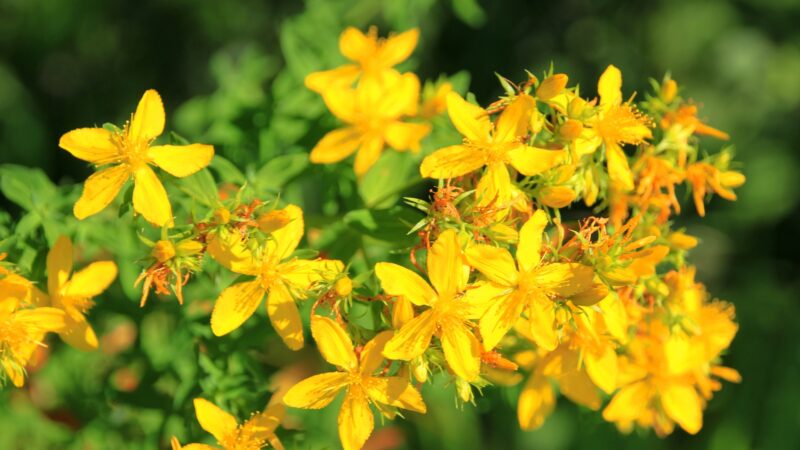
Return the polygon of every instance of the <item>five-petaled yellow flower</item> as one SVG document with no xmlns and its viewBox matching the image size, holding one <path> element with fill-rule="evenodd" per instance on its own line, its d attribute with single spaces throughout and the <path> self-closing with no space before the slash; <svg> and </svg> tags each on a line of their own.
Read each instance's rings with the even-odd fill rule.
<svg viewBox="0 0 800 450">
<path fill-rule="evenodd" d="M 152 145 L 153 141 L 164 132 L 165 114 L 161 98 L 157 92 L 151 89 L 144 93 L 132 118 L 121 131 L 114 132 L 101 128 L 80 128 L 64 134 L 59 141 L 59 146 L 78 158 L 102 168 L 87 179 L 81 196 L 74 206 L 73 213 L 79 219 L 84 219 L 101 211 L 113 201 L 127 180 L 134 178 L 133 209 L 155 226 L 171 225 L 173 220 L 171 206 L 164 187 L 149 164 L 154 164 L 175 177 L 186 177 L 207 166 L 215 153 L 211 145 L 195 144 L 182 146 L 172 145 Z"/>
<path fill-rule="evenodd" d="M 431 130 L 430 124 L 405 122 L 401 119 L 405 116 L 412 116 L 417 113 L 420 84 L 416 75 L 409 73 L 403 75 L 386 76 L 383 82 L 367 79 L 361 81 L 356 89 L 346 88 L 327 91 L 323 96 L 326 104 L 333 114 L 347 125 L 342 128 L 336 129 L 326 134 L 311 151 L 310 160 L 315 163 L 332 163 L 340 161 L 356 152 L 354 171 L 361 177 L 379 158 L 385 146 L 401 151 L 419 151 L 421 141 Z"/>
<path fill-rule="evenodd" d="M 45 345 L 42 342 L 47 332 L 59 331 L 64 327 L 65 321 L 64 312 L 56 308 L 48 307 L 21 308 L 22 304 L 16 297 L 6 297 L 4 292 L 0 292 L 4 296 L 0 301 L 0 364 L 13 384 L 17 387 L 24 386 L 25 368 L 37 347 Z"/>
<path fill-rule="evenodd" d="M 591 267 L 577 263 L 543 263 L 542 241 L 544 229 L 547 224 L 547 217 L 543 210 L 538 210 L 520 229 L 515 265 L 514 259 L 508 250 L 483 244 L 471 245 L 465 252 L 467 262 L 490 280 L 496 290 L 494 298 L 480 319 L 480 331 L 486 349 L 492 349 L 516 323 L 526 309 L 530 320 L 531 334 L 537 344 L 548 350 L 554 350 L 558 344 L 556 320 L 557 299 L 565 299 L 587 293 L 587 299 L 582 299 L 581 304 L 590 304 L 600 300 L 609 292 L 601 287 L 597 289 L 593 282 L 594 272 Z"/>
<path fill-rule="evenodd" d="M 48 295 L 51 306 L 63 310 L 65 314 L 65 326 L 59 333 L 62 339 L 73 347 L 86 351 L 97 349 L 98 345 L 98 339 L 93 329 L 86 319 L 85 314 L 94 305 L 93 298 L 104 292 L 117 276 L 117 265 L 111 261 L 100 261 L 92 263 L 82 270 L 73 273 L 73 250 L 72 243 L 68 237 L 61 236 L 47 255 Z"/>
<path fill-rule="evenodd" d="M 393 332 L 389 331 L 380 333 L 365 345 L 358 356 L 346 331 L 336 322 L 328 318 L 316 315 L 311 318 L 312 333 L 320 351 L 325 360 L 338 367 L 339 371 L 315 375 L 294 385 L 284 396 L 284 403 L 292 407 L 310 409 L 321 409 L 331 403 L 341 390 L 347 390 L 339 413 L 338 422 L 340 440 L 345 450 L 358 450 L 363 446 L 374 428 L 374 419 L 370 406 L 372 402 L 387 418 L 393 418 L 397 407 L 421 413 L 426 413 L 426 406 L 419 392 L 410 384 L 406 376 L 375 376 L 384 360 L 381 354 Z"/>
<path fill-rule="evenodd" d="M 293 204 L 283 209 L 291 220 L 288 224 L 273 232 L 265 245 L 254 252 L 250 251 L 237 233 L 224 231 L 211 237 L 208 246 L 208 252 L 215 260 L 230 270 L 240 274 L 254 276 L 253 280 L 237 283 L 225 289 L 216 301 L 211 318 L 212 332 L 219 337 L 236 329 L 252 315 L 267 294 L 267 313 L 274 328 L 289 348 L 296 350 L 302 347 L 304 342 L 302 323 L 295 299 L 305 298 L 306 292 L 312 284 L 324 278 L 333 278 L 343 270 L 342 262 L 333 260 L 303 260 L 290 257 L 298 245 L 304 233 L 304 224 L 302 210 Z"/>
<path fill-rule="evenodd" d="M 507 166 L 509 164 L 523 175 L 532 176 L 554 167 L 563 161 L 567 153 L 563 150 L 548 150 L 527 145 L 525 141 L 532 112 L 535 107 L 535 103 L 532 97 L 526 94 L 519 94 L 506 108 L 494 124 L 490 121 L 488 112 L 481 107 L 471 104 L 454 92 L 447 95 L 447 110 L 452 123 L 464 137 L 464 143 L 439 149 L 424 159 L 420 167 L 420 172 L 423 177 L 440 178 L 451 178 L 465 175 L 486 165 L 487 169 L 476 189 L 476 194 L 483 205 L 493 202 L 501 207 L 507 207 L 507 203 L 514 197 L 514 189 Z"/>
<path fill-rule="evenodd" d="M 384 262 L 376 264 L 375 271 L 385 292 L 390 295 L 404 297 L 415 305 L 429 308 L 404 324 L 397 333 L 387 344 L 383 354 L 390 359 L 409 361 L 421 355 L 427 349 L 434 334 L 439 335 L 446 360 L 454 373 L 467 381 L 475 381 L 480 373 L 481 344 L 473 333 L 469 319 L 474 315 L 474 307 L 464 296 L 468 275 L 463 260 L 463 255 L 456 231 L 451 229 L 443 232 L 430 249 L 427 259 L 428 276 L 433 287 L 417 274 L 399 265 Z"/>
<path fill-rule="evenodd" d="M 283 450 L 283 446 L 273 431 L 281 424 L 286 409 L 281 403 L 277 402 L 267 407 L 265 411 L 254 415 L 243 424 L 239 424 L 235 417 L 203 398 L 195 398 L 194 403 L 197 419 L 203 429 L 213 435 L 219 445 L 225 450 L 257 450 L 269 445 L 279 450 Z M 172 450 L 217 450 L 218 447 L 204 444 L 194 443 L 182 446 L 174 435 L 171 440 Z"/>
<path fill-rule="evenodd" d="M 596 117 L 591 121 L 592 130 L 601 140 L 604 145 L 609 177 L 614 188 L 624 192 L 633 190 L 634 186 L 633 175 L 629 166 L 626 155 L 620 145 L 625 144 L 637 145 L 652 137 L 652 133 L 649 127 L 649 119 L 638 111 L 630 101 L 624 103 L 621 90 L 622 82 L 621 70 L 610 64 L 599 79 L 597 88 L 600 99 L 599 110 Z"/>
<path fill-rule="evenodd" d="M 305 80 L 306 87 L 318 93 L 322 93 L 330 89 L 336 89 L 349 87 L 361 76 L 361 80 L 368 80 L 384 82 L 386 77 L 393 77 L 398 73 L 392 67 L 408 59 L 416 46 L 419 36 L 419 30 L 415 28 L 396 35 L 391 35 L 386 39 L 378 39 L 377 34 L 377 28 L 371 27 L 366 35 L 354 27 L 349 27 L 341 34 L 339 44 L 340 50 L 343 55 L 354 63 L 341 66 L 335 69 L 317 72 L 308 75 Z"/>
</svg>

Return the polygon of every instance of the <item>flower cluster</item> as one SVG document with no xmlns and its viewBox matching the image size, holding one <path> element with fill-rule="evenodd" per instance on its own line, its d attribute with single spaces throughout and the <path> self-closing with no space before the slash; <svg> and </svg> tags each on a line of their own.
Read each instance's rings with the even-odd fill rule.
<svg viewBox="0 0 800 450">
<path fill-rule="evenodd" d="M 731 201 L 746 178 L 734 169 L 729 148 L 710 154 L 698 136 L 727 140 L 729 135 L 699 121 L 697 105 L 681 97 L 676 82 L 667 76 L 640 104 L 623 95 L 621 70 L 609 65 L 597 82 L 597 98 L 583 98 L 565 74 L 549 72 L 540 78 L 530 73 L 519 85 L 500 77 L 505 94 L 484 109 L 443 83 L 421 103 L 419 78 L 393 68 L 410 56 L 420 36 L 416 29 L 380 40 L 374 27 L 366 34 L 349 27 L 340 38 L 341 53 L 353 63 L 307 76 L 305 86 L 318 93 L 343 126 L 327 133 L 310 152 L 311 163 L 338 163 L 355 152 L 354 170 L 360 180 L 388 148 L 419 153 L 432 127 L 429 118 L 446 111 L 461 140 L 418 156 L 420 176 L 434 186 L 428 199 L 406 198 L 407 205 L 424 215 L 411 230 L 419 239 L 406 253 L 408 265 L 382 260 L 363 269 L 300 247 L 306 228 L 302 207 L 273 198 L 257 198 L 245 185 L 214 187 L 204 210 L 193 209 L 190 219 L 176 222 L 168 193 L 151 165 L 162 168 L 170 183 L 203 171 L 215 155 L 209 144 L 153 145 L 164 130 L 164 110 L 158 93 L 148 90 L 126 126 L 78 129 L 63 135 L 59 145 L 75 156 L 101 168 L 87 179 L 73 215 L 82 220 L 105 209 L 132 178 L 132 209 L 161 234 L 157 240 L 140 234 L 146 253 L 140 277 L 143 308 L 151 290 L 184 301 L 183 286 L 212 264 L 233 281 L 222 288 L 210 314 L 211 335 L 221 339 L 243 326 L 264 302 L 271 327 L 291 351 L 305 347 L 305 322 L 323 359 L 336 369 L 308 377 L 272 397 L 266 410 L 239 424 L 233 416 L 201 397 L 193 401 L 199 423 L 225 449 L 283 448 L 275 433 L 288 407 L 323 409 L 344 391 L 337 424 L 342 445 L 347 450 L 362 448 L 375 427 L 372 407 L 390 421 L 407 411 L 423 415 L 427 410 L 421 387 L 435 378 L 451 381 L 459 401 L 469 404 L 484 386 L 523 384 L 517 404 L 519 424 L 522 429 L 537 429 L 554 409 L 558 394 L 601 414 L 625 433 L 638 426 L 666 436 L 677 426 L 692 434 L 701 430 L 704 407 L 723 380 L 739 382 L 739 373 L 720 362 L 737 331 L 733 306 L 707 294 L 687 256 L 699 240 L 672 226 L 681 209 L 678 191 L 690 192 L 700 217 L 711 193 Z M 93 302 L 117 277 L 114 262 L 96 262 L 73 274 L 71 240 L 61 236 L 47 255 L 47 294 L 10 267 L 0 266 L 0 361 L 14 385 L 22 386 L 25 367 L 47 332 L 56 332 L 69 344 L 84 351 L 98 348 L 98 339 L 85 317 Z M 357 319 L 356 303 L 380 312 L 370 325 Z M 173 437 L 172 448 L 214 448 L 201 443 L 183 446 Z"/>
</svg>

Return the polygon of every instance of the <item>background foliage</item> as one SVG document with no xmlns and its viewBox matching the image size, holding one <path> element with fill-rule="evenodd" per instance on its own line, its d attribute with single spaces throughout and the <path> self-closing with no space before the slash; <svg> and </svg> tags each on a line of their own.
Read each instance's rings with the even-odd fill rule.
<svg viewBox="0 0 800 450">
<path fill-rule="evenodd" d="M 741 329 L 725 362 L 743 373 L 743 384 L 727 386 L 708 406 L 703 431 L 695 438 L 678 432 L 663 441 L 646 434 L 625 438 L 600 418 L 564 401 L 541 430 L 525 433 L 517 429 L 514 405 L 515 394 L 488 389 L 475 408 L 454 409 L 451 388 L 426 392 L 430 413 L 418 421 L 383 429 L 376 443 L 386 448 L 502 448 L 575 449 L 632 448 L 790 449 L 800 447 L 800 351 L 798 260 L 799 185 L 796 180 L 800 127 L 800 4 L 797 0 L 685 1 L 637 2 L 570 0 L 537 5 L 522 0 L 501 2 L 415 0 L 404 2 L 306 0 L 199 2 L 168 0 L 137 2 L 86 0 L 1 0 L 0 5 L 0 152 L 1 228 L 22 238 L 28 250 L 20 265 L 36 274 L 42 271 L 41 249 L 62 232 L 73 233 L 74 219 L 63 214 L 78 194 L 63 185 L 86 178 L 90 169 L 56 147 L 61 133 L 105 119 L 122 124 L 145 88 L 157 88 L 165 99 L 169 128 L 198 142 L 214 143 L 219 156 L 211 168 L 220 179 L 238 183 L 248 179 L 262 193 L 276 192 L 305 206 L 311 246 L 344 259 L 363 246 L 373 259 L 387 258 L 380 233 L 404 234 L 404 226 L 382 227 L 344 211 L 397 203 L 396 192 L 415 168 L 390 152 L 357 192 L 337 179 L 346 171 L 306 164 L 305 153 L 334 123 L 318 96 L 303 88 L 302 79 L 309 72 L 339 65 L 337 38 L 344 26 L 377 24 L 382 32 L 420 26 L 421 44 L 405 67 L 432 81 L 445 73 L 486 103 L 501 92 L 493 72 L 521 80 L 526 68 L 538 73 L 552 63 L 592 93 L 596 78 L 609 62 L 623 69 L 626 89 L 645 91 L 648 77 L 660 78 L 666 70 L 702 104 L 701 118 L 730 133 L 748 179 L 735 203 L 715 201 L 703 223 L 685 213 L 678 222 L 704 242 L 692 255 L 710 292 L 735 304 Z M 131 287 L 141 265 L 120 261 L 120 281 L 92 312 L 91 319 L 102 336 L 103 351 L 85 355 L 54 340 L 50 363 L 31 376 L 30 391 L 0 391 L 0 448 L 158 448 L 173 432 L 200 438 L 189 399 L 204 391 L 240 415 L 264 405 L 271 374 L 262 367 L 279 367 L 287 356 L 273 334 L 253 323 L 233 339 L 212 339 L 205 319 L 215 294 L 231 281 L 223 276 L 199 277 L 185 293 L 196 301 L 184 311 L 173 301 L 152 300 L 146 309 L 138 308 L 138 292 Z M 323 432 L 283 440 L 289 448 L 319 448 L 336 442 L 334 408 L 324 412 L 300 413 L 306 426 Z M 133 262 L 143 254 L 135 234 L 112 229 L 81 229 L 91 257 L 105 246 L 114 245 Z M 348 240 L 353 227 L 372 227 L 374 240 Z M 232 348 L 246 348 L 261 359 L 226 357 Z M 306 349 L 305 364 L 319 364 L 313 349 Z M 427 187 L 419 184 L 405 191 L 424 197 Z M 9 218 L 26 218 L 12 231 Z M 432 149 L 446 135 L 427 140 Z"/>
</svg>

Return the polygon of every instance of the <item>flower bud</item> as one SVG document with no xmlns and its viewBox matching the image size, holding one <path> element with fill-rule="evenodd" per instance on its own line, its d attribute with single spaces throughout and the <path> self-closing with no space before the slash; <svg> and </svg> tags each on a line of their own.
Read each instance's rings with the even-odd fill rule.
<svg viewBox="0 0 800 450">
<path fill-rule="evenodd" d="M 349 277 L 346 276 L 336 281 L 334 288 L 337 295 L 341 297 L 345 297 L 349 296 L 352 291 L 353 286 L 352 281 Z"/>
<path fill-rule="evenodd" d="M 465 403 L 469 403 L 473 401 L 473 394 L 471 385 L 466 381 L 460 378 L 456 378 L 456 385 L 457 393 L 460 399 Z"/>
<path fill-rule="evenodd" d="M 158 240 L 151 251 L 151 256 L 155 258 L 159 263 L 163 263 L 173 258 L 176 254 L 176 250 L 174 245 L 170 241 L 164 240 Z"/>
<path fill-rule="evenodd" d="M 418 382 L 423 383 L 427 382 L 428 376 L 428 365 L 426 361 L 423 356 L 419 356 L 419 357 L 412 359 L 410 363 L 414 377 Z"/>
<path fill-rule="evenodd" d="M 666 103 L 671 103 L 674 99 L 677 93 L 678 89 L 677 83 L 672 79 L 668 79 L 662 84 L 661 89 L 660 95 L 662 100 Z"/>
<path fill-rule="evenodd" d="M 257 220 L 259 229 L 265 233 L 272 233 L 286 226 L 291 220 L 291 218 L 288 211 L 284 210 L 275 210 L 261 215 Z"/>
<path fill-rule="evenodd" d="M 178 242 L 175 247 L 177 256 L 189 256 L 194 255 L 198 253 L 203 250 L 203 245 L 199 242 L 192 239 L 185 239 Z"/>
<path fill-rule="evenodd" d="M 559 133 L 561 137 L 567 140 L 571 141 L 575 139 L 580 136 L 583 130 L 583 124 L 579 121 L 573 119 L 569 119 L 561 125 L 559 129 Z"/>
<path fill-rule="evenodd" d="M 680 232 L 673 232 L 668 236 L 668 240 L 671 245 L 676 248 L 683 250 L 688 250 L 696 247 L 698 243 L 698 239 L 696 237 Z"/>
<path fill-rule="evenodd" d="M 568 82 L 568 76 L 565 74 L 555 74 L 542 81 L 536 91 L 536 96 L 543 101 L 547 101 L 560 94 L 565 88 Z"/>
<path fill-rule="evenodd" d="M 562 208 L 567 206 L 573 202 L 577 196 L 576 192 L 571 188 L 564 186 L 550 186 L 542 189 L 540 199 L 545 205 L 554 208 Z"/>
<path fill-rule="evenodd" d="M 221 207 L 213 211 L 213 222 L 219 225 L 224 225 L 229 223 L 231 214 L 227 208 Z"/>
</svg>

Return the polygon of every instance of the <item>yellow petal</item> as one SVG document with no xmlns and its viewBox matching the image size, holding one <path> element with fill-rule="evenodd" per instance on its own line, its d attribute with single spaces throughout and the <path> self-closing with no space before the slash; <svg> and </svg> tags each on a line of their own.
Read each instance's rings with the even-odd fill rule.
<svg viewBox="0 0 800 450">
<path fill-rule="evenodd" d="M 520 318 L 523 310 L 526 305 L 524 296 L 519 294 L 512 294 L 495 301 L 486 311 L 480 320 L 480 330 L 484 348 L 487 351 L 493 349 Z"/>
<path fill-rule="evenodd" d="M 468 319 L 480 319 L 490 306 L 497 302 L 504 300 L 506 296 L 513 292 L 513 289 L 506 286 L 498 285 L 489 281 L 479 281 L 468 286 L 461 300 L 461 310 L 464 317 Z"/>
<path fill-rule="evenodd" d="M 410 72 L 401 75 L 393 71 L 389 71 L 384 74 L 384 78 L 389 80 L 381 84 L 376 82 L 377 88 L 373 91 L 375 95 L 374 103 L 368 108 L 362 106 L 361 111 L 370 111 L 374 105 L 374 111 L 370 112 L 375 116 L 386 119 L 398 119 L 402 116 L 416 116 L 419 104 L 420 82 L 416 74 Z M 362 88 L 365 84 L 370 85 L 369 80 L 365 80 L 358 88 Z M 387 77 L 386 74 L 393 74 Z"/>
<path fill-rule="evenodd" d="M 363 375 L 370 375 L 380 368 L 385 359 L 383 355 L 383 351 L 387 343 L 395 333 L 392 331 L 385 331 L 378 334 L 369 341 L 363 348 L 360 355 L 360 363 L 359 372 Z"/>
<path fill-rule="evenodd" d="M 171 145 L 153 146 L 148 149 L 148 156 L 151 158 L 152 162 L 171 175 L 178 177 L 186 177 L 206 167 L 211 161 L 214 155 L 214 149 L 212 145 L 198 144 L 193 144 L 189 145 Z"/>
<path fill-rule="evenodd" d="M 303 212 L 300 207 L 291 204 L 282 209 L 290 221 L 286 225 L 277 230 L 273 231 L 271 235 L 272 239 L 268 240 L 269 249 L 269 253 L 273 255 L 277 255 L 280 260 L 284 259 L 290 255 L 297 247 L 304 234 L 304 225 Z"/>
<path fill-rule="evenodd" d="M 426 406 L 422 397 L 418 391 L 411 385 L 407 377 L 396 376 L 394 377 L 370 377 L 365 380 L 364 386 L 368 395 L 373 401 L 421 413 L 426 413 Z"/>
<path fill-rule="evenodd" d="M 96 172 L 86 180 L 83 189 L 82 195 L 74 205 L 73 212 L 76 218 L 80 220 L 84 219 L 101 211 L 112 202 L 119 192 L 123 184 L 130 178 L 130 171 L 126 165 L 117 165 Z"/>
<path fill-rule="evenodd" d="M 380 282 L 383 289 L 389 295 L 403 297 L 417 305 L 431 305 L 438 296 L 423 278 L 410 270 L 396 264 L 383 262 L 380 262 L 375 265 L 375 273 Z"/>
<path fill-rule="evenodd" d="M 75 273 L 69 281 L 64 285 L 62 295 L 65 297 L 77 297 L 90 298 L 99 295 L 107 289 L 117 276 L 117 267 L 115 263 L 111 261 L 100 261 L 92 263 L 85 268 Z"/>
<path fill-rule="evenodd" d="M 166 191 L 164 187 L 152 169 L 147 166 L 143 166 L 134 171 L 133 207 L 135 211 L 141 214 L 149 222 L 160 227 L 166 225 L 171 226 L 173 221 L 171 206 Z"/>
<path fill-rule="evenodd" d="M 480 373 L 480 363 L 481 347 L 479 342 L 462 321 L 458 320 L 449 320 L 441 325 L 441 339 L 445 357 L 448 364 L 455 374 L 467 381 L 475 381 L 478 377 Z"/>
<path fill-rule="evenodd" d="M 417 44 L 419 36 L 419 31 L 416 27 L 399 34 L 391 36 L 387 39 L 379 49 L 376 56 L 384 66 L 393 66 L 406 60 L 411 55 Z"/>
<path fill-rule="evenodd" d="M 512 190 L 513 186 L 511 182 L 507 167 L 504 163 L 492 163 L 487 166 L 487 170 L 477 185 L 475 194 L 480 206 L 492 205 L 493 207 L 502 209 L 510 206 L 510 201 L 512 197 Z"/>
<path fill-rule="evenodd" d="M 356 368 L 358 361 L 354 352 L 352 342 L 344 329 L 336 322 L 329 318 L 317 315 L 311 316 L 311 331 L 318 348 L 324 359 L 329 363 L 350 371 Z"/>
<path fill-rule="evenodd" d="M 278 271 L 281 275 L 281 279 L 291 284 L 291 288 L 302 290 L 308 290 L 316 283 L 322 280 L 333 281 L 344 269 L 343 262 L 336 260 L 319 259 L 315 260 L 301 260 L 291 260 L 278 266 Z"/>
<path fill-rule="evenodd" d="M 387 358 L 397 360 L 403 360 L 408 361 L 420 355 L 427 349 L 429 345 L 437 324 L 434 316 L 429 309 L 413 319 L 403 326 L 387 343 L 383 351 L 383 355 Z"/>
<path fill-rule="evenodd" d="M 392 328 L 397 329 L 401 327 L 414 317 L 414 313 L 413 304 L 405 296 L 400 296 L 396 298 L 392 307 L 391 316 L 391 322 Z"/>
<path fill-rule="evenodd" d="M 503 143 L 512 142 L 527 134 L 532 111 L 535 106 L 535 102 L 531 96 L 526 94 L 520 94 L 507 106 L 498 119 L 496 125 L 496 130 L 493 137 L 493 142 L 498 143 Z"/>
<path fill-rule="evenodd" d="M 517 171 L 526 176 L 531 176 L 539 174 L 561 164 L 565 161 L 568 154 L 566 150 L 550 150 L 529 146 L 521 145 L 514 148 L 507 153 L 507 157 L 509 162 Z"/>
<path fill-rule="evenodd" d="M 505 249 L 488 245 L 480 244 L 469 246 L 464 253 L 468 264 L 479 271 L 490 280 L 500 285 L 512 287 L 516 285 L 518 276 L 514 260 L 510 253 Z"/>
<path fill-rule="evenodd" d="M 570 296 L 570 300 L 573 304 L 581 306 L 591 306 L 599 302 L 608 296 L 609 292 L 609 288 L 604 284 L 600 282 L 594 282 L 589 288 L 576 294 Z"/>
<path fill-rule="evenodd" d="M 374 427 L 374 419 L 373 414 L 369 407 L 369 403 L 365 394 L 361 388 L 357 386 L 350 386 L 340 410 L 338 418 L 338 424 L 339 436 L 344 450 L 360 450 L 371 434 Z"/>
<path fill-rule="evenodd" d="M 151 89 L 145 92 L 139 103 L 131 121 L 128 137 L 132 140 L 143 140 L 148 141 L 160 136 L 163 132 L 165 124 L 165 114 L 163 104 L 160 96 L 155 90 Z"/>
<path fill-rule="evenodd" d="M 488 142 L 492 126 L 487 113 L 483 108 L 468 102 L 455 92 L 450 92 L 447 97 L 448 114 L 453 124 L 461 134 L 471 141 L 476 142 Z"/>
<path fill-rule="evenodd" d="M 66 316 L 63 310 L 51 307 L 37 307 L 37 308 L 18 310 L 13 315 L 13 320 L 32 329 L 37 333 L 49 331 L 58 331 L 62 329 L 66 326 Z M 39 336 L 34 340 L 41 340 Z"/>
<path fill-rule="evenodd" d="M 417 123 L 408 123 L 397 121 L 393 121 L 387 125 L 384 136 L 387 143 L 391 148 L 398 150 L 410 150 L 416 152 L 420 150 L 420 141 L 431 132 L 431 127 L 429 124 Z"/>
<path fill-rule="evenodd" d="M 354 170 L 357 176 L 363 176 L 378 160 L 384 148 L 384 139 L 380 136 L 376 135 L 374 136 L 367 136 L 362 140 L 361 145 L 356 154 L 354 166 Z"/>
<path fill-rule="evenodd" d="M 298 350 L 304 346 L 304 340 L 302 322 L 296 303 L 289 291 L 283 283 L 274 283 L 271 287 L 267 301 L 267 312 L 273 327 L 288 347 L 293 350 Z"/>
<path fill-rule="evenodd" d="M 250 317 L 254 312 L 263 299 L 265 292 L 260 280 L 257 279 L 253 281 L 238 283 L 226 288 L 220 295 L 216 301 L 211 317 L 211 326 L 213 333 L 217 336 L 221 336 L 227 334 L 236 329 Z"/>
<path fill-rule="evenodd" d="M 283 402 L 288 406 L 296 408 L 311 409 L 319 409 L 323 408 L 332 402 L 343 387 L 348 385 L 348 374 L 343 372 L 330 372 L 312 376 L 301 381 L 290 388 L 283 397 Z"/>
<path fill-rule="evenodd" d="M 667 415 L 676 422 L 687 432 L 691 434 L 696 434 L 702 427 L 702 401 L 697 392 L 692 386 L 676 383 L 668 383 L 659 390 L 662 407 Z"/>
<path fill-rule="evenodd" d="M 119 150 L 112 140 L 113 134 L 109 131 L 102 128 L 83 128 L 70 131 L 62 136 L 59 141 L 59 146 L 70 153 L 77 158 L 99 165 L 110 163 L 118 161 L 120 157 Z"/>
<path fill-rule="evenodd" d="M 68 314 L 64 318 L 65 323 L 64 327 L 59 333 L 60 337 L 68 344 L 77 349 L 83 351 L 92 351 L 97 349 L 99 344 L 96 334 L 91 326 L 83 316 L 74 317 Z"/>
<path fill-rule="evenodd" d="M 256 261 L 253 255 L 248 249 L 237 232 L 232 232 L 226 229 L 221 229 L 220 231 L 209 235 L 207 247 L 207 251 L 215 261 L 232 271 L 237 273 L 251 275 L 257 275 L 260 271 L 260 263 Z"/>
<path fill-rule="evenodd" d="M 533 430 L 539 428 L 554 409 L 556 399 L 552 389 L 547 379 L 540 374 L 536 373 L 529 378 L 520 394 L 517 411 L 518 420 L 521 428 L 525 430 Z"/>
<path fill-rule="evenodd" d="M 627 192 L 633 190 L 634 186 L 633 175 L 629 166 L 625 153 L 619 145 L 614 143 L 606 143 L 606 154 L 609 178 L 613 186 L 622 191 Z"/>
<path fill-rule="evenodd" d="M 608 394 L 613 393 L 617 386 L 617 375 L 618 369 L 617 360 L 617 356 L 612 346 L 608 345 L 603 347 L 598 351 L 590 351 L 584 352 L 584 362 L 588 376 L 590 377 L 594 384 Z"/>
<path fill-rule="evenodd" d="M 546 213 L 542 210 L 537 210 L 528 221 L 524 224 L 519 233 L 519 242 L 516 255 L 521 271 L 525 272 L 534 267 L 538 266 L 541 260 L 541 246 L 543 237 L 543 233 L 548 221 Z"/>
<path fill-rule="evenodd" d="M 428 275 L 433 286 L 440 296 L 452 296 L 463 291 L 467 281 L 465 276 L 464 265 L 461 249 L 456 230 L 448 229 L 440 234 L 428 253 L 427 260 L 427 265 Z"/>
<path fill-rule="evenodd" d="M 376 39 L 366 35 L 355 27 L 348 27 L 341 33 L 339 41 L 339 48 L 341 53 L 347 58 L 354 61 L 360 61 L 372 56 L 377 48 L 376 43 Z"/>
<path fill-rule="evenodd" d="M 338 89 L 347 88 L 355 82 L 361 72 L 360 68 L 356 65 L 351 64 L 347 64 L 331 70 L 320 71 L 312 73 L 306 76 L 304 83 L 307 88 L 318 93 L 322 93 L 330 89 Z"/>
<path fill-rule="evenodd" d="M 330 131 L 315 145 L 310 154 L 310 162 L 320 164 L 334 163 L 343 160 L 355 152 L 358 148 L 361 142 L 362 136 L 361 132 L 355 127 L 348 127 Z"/>
<path fill-rule="evenodd" d="M 352 124 L 356 121 L 357 117 L 356 90 L 349 88 L 344 87 L 340 88 L 329 88 L 322 93 L 325 104 L 333 115 L 345 123 Z"/>
<path fill-rule="evenodd" d="M 465 175 L 478 169 L 484 165 L 486 161 L 486 156 L 484 151 L 476 147 L 461 145 L 455 145 L 436 150 L 434 153 L 424 158 L 420 167 L 420 172 L 423 177 L 447 179 Z"/>
<path fill-rule="evenodd" d="M 593 282 L 594 273 L 592 267 L 577 263 L 553 263 L 541 266 L 534 271 L 531 275 L 536 285 L 546 292 L 550 293 L 554 293 L 567 298 L 578 293 L 584 292 L 593 286 Z"/>
<path fill-rule="evenodd" d="M 72 271 L 73 263 L 73 248 L 72 243 L 67 236 L 61 235 L 48 253 L 46 262 L 48 282 L 48 290 L 51 295 L 57 295 L 60 291 L 61 287 L 67 282 Z"/>
<path fill-rule="evenodd" d="M 574 402 L 587 407 L 593 410 L 598 410 L 602 404 L 596 387 L 588 376 L 585 371 L 575 369 L 557 376 L 561 393 Z M 577 357 L 574 361 L 577 362 Z"/>
<path fill-rule="evenodd" d="M 597 87 L 601 105 L 619 105 L 622 101 L 621 87 L 622 85 L 622 78 L 621 71 L 616 67 L 612 65 L 609 65 L 599 79 Z"/>
<path fill-rule="evenodd" d="M 554 350 L 558 344 L 558 337 L 555 328 L 555 303 L 545 297 L 537 296 L 529 304 L 529 312 L 530 332 L 536 344 L 545 350 L 550 351 Z"/>
<path fill-rule="evenodd" d="M 612 422 L 633 422 L 640 418 L 648 407 L 650 402 L 650 388 L 646 382 L 637 382 L 623 388 L 617 392 L 602 413 L 604 420 Z"/>
<path fill-rule="evenodd" d="M 200 398 L 195 398 L 193 402 L 195 408 L 197 420 L 203 429 L 213 435 L 218 442 L 222 442 L 228 434 L 234 431 L 238 426 L 237 420 L 231 415 L 207 400 Z"/>
</svg>

